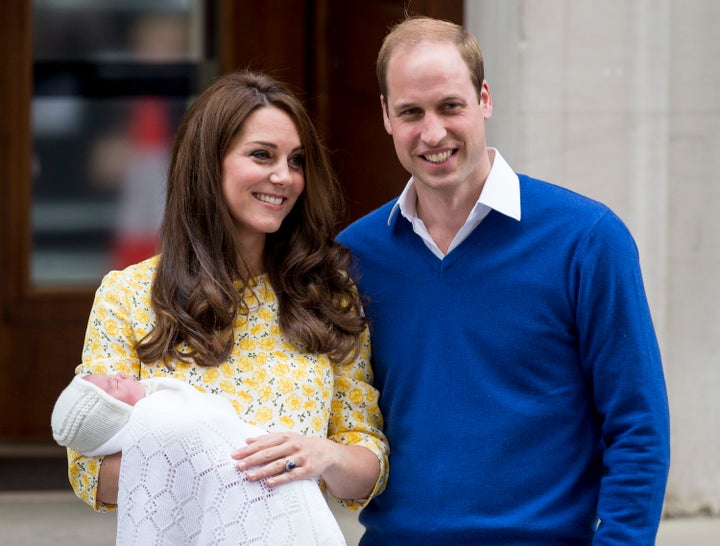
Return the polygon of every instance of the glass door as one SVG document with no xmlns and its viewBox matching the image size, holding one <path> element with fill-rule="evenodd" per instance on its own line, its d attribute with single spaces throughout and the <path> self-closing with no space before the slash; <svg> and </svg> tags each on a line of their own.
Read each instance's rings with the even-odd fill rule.
<svg viewBox="0 0 720 546">
<path fill-rule="evenodd" d="M 175 130 L 190 100 L 218 74 L 217 48 L 212 30 L 216 24 L 215 2 L 196 0 L 34 0 L 32 16 L 33 86 L 31 110 L 32 158 L 31 234 L 32 244 L 30 271 L 31 282 L 34 287 L 96 285 L 108 270 L 122 268 L 154 254 L 157 232 L 163 215 L 165 176 Z"/>
</svg>

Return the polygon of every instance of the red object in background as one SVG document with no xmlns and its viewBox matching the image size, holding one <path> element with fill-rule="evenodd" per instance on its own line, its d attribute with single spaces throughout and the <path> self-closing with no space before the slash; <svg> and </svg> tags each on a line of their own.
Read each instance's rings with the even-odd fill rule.
<svg viewBox="0 0 720 546">
<path fill-rule="evenodd" d="M 164 210 L 164 193 L 169 155 L 171 132 L 169 116 L 166 106 L 162 99 L 153 97 L 139 98 L 133 105 L 128 126 L 129 153 L 126 176 L 121 191 L 118 222 L 111 252 L 111 268 L 121 269 L 145 259 L 155 254 L 158 240 L 158 232 Z"/>
<path fill-rule="evenodd" d="M 151 97 L 145 97 L 136 100 L 133 106 L 130 121 L 129 133 L 130 143 L 139 148 L 152 148 L 158 146 L 166 149 L 170 139 L 170 130 L 168 117 L 165 106 L 162 99 Z"/>
<path fill-rule="evenodd" d="M 116 237 L 112 250 L 112 269 L 121 269 L 144 260 L 156 254 L 158 238 L 156 233 L 152 233 L 144 236 L 136 236 Z"/>
</svg>

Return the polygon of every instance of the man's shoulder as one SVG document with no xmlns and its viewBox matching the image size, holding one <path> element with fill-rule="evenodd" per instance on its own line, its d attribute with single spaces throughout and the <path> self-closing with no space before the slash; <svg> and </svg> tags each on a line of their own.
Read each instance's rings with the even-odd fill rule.
<svg viewBox="0 0 720 546">
<path fill-rule="evenodd" d="M 528 208 L 540 208 L 555 209 L 555 213 L 565 211 L 571 214 L 578 213 L 585 215 L 594 212 L 601 217 L 611 211 L 607 205 L 595 199 L 580 193 L 568 187 L 522 174 L 518 174 L 520 183 L 523 212 Z"/>
<path fill-rule="evenodd" d="M 347 227 L 340 232 L 337 238 L 340 243 L 347 244 L 360 240 L 364 237 L 371 237 L 377 230 L 387 226 L 390 214 L 398 199 L 394 199 L 384 204 L 349 224 Z M 397 210 L 395 214 L 400 214 Z"/>
<path fill-rule="evenodd" d="M 607 205 L 595 199 L 577 192 L 567 187 L 537 179 L 524 175 L 520 175 L 523 218 L 528 224 L 549 231 L 562 232 L 571 237 L 591 234 L 602 237 L 608 240 L 617 241 L 621 238 L 633 240 L 628 228 L 620 217 Z"/>
</svg>

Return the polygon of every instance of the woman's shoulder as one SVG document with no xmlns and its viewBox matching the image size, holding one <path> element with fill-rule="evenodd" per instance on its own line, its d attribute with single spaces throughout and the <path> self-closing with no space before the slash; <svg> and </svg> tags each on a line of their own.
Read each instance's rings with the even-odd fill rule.
<svg viewBox="0 0 720 546">
<path fill-rule="evenodd" d="M 160 257 L 156 255 L 146 260 L 129 266 L 121 270 L 113 270 L 107 273 L 102 279 L 101 288 L 110 286 L 115 287 L 124 286 L 128 287 L 150 285 L 155 277 Z"/>
</svg>

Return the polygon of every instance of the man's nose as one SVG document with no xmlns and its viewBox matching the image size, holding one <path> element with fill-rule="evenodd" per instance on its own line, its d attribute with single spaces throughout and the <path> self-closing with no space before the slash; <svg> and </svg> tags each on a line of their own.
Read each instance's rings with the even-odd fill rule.
<svg viewBox="0 0 720 546">
<path fill-rule="evenodd" d="M 421 137 L 424 143 L 431 146 L 438 145 L 444 138 L 447 133 L 442 119 L 433 114 L 426 114 L 423 121 Z"/>
</svg>

